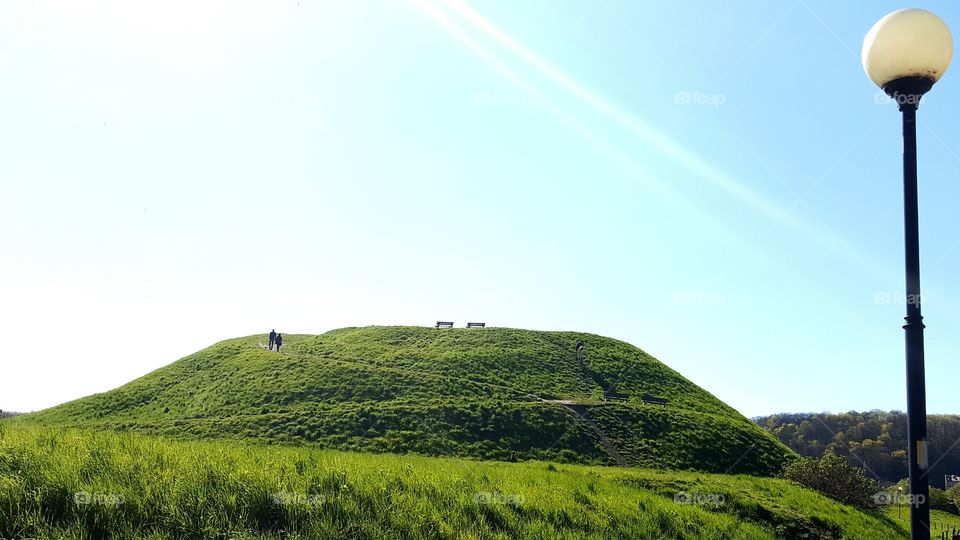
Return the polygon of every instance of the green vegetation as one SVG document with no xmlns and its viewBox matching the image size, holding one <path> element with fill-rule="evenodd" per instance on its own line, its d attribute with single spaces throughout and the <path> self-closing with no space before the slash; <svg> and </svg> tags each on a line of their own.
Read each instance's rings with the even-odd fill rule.
<svg viewBox="0 0 960 540">
<path fill-rule="evenodd" d="M 944 531 L 956 531 L 960 535 L 960 516 L 955 515 L 944 511 L 936 510 L 931 510 L 931 539 L 938 540 L 942 539 L 941 533 Z M 897 505 L 886 506 L 882 509 L 883 515 L 904 530 L 909 530 L 910 522 L 909 509 L 905 504 L 898 509 Z"/>
<path fill-rule="evenodd" d="M 636 347 L 610 338 L 570 332 L 542 332 L 500 328 L 439 330 L 419 327 L 367 327 L 336 330 L 319 336 L 285 335 L 284 355 L 261 349 L 258 336 L 223 341 L 116 389 L 12 420 L 22 425 L 87 427 L 138 432 L 180 438 L 226 439 L 313 446 L 365 452 L 412 453 L 501 460 L 536 459 L 588 464 L 614 464 L 610 444 L 629 463 L 635 466 L 773 475 L 795 455 L 780 442 L 722 402 Z M 604 402 L 604 387 L 631 397 L 625 402 Z M 668 407 L 641 403 L 644 393 L 668 398 Z M 573 346 L 580 339 L 586 341 L 586 363 L 580 367 Z M 589 411 L 588 415 L 576 414 L 570 406 L 548 400 L 568 400 Z"/>
<path fill-rule="evenodd" d="M 866 508 L 877 505 L 875 498 L 881 487 L 879 482 L 866 477 L 864 469 L 850 465 L 844 458 L 829 453 L 821 458 L 805 457 L 786 465 L 783 477 L 815 490 L 842 503 Z"/>
<path fill-rule="evenodd" d="M 929 499 L 931 507 L 955 514 L 960 513 L 960 486 L 956 486 L 950 490 L 947 491 L 931 486 L 929 488 Z M 899 494 L 909 494 L 909 479 L 904 479 L 896 484 L 892 484 L 886 487 L 886 492 L 890 495 L 889 500 L 893 503 L 897 501 Z"/>
<path fill-rule="evenodd" d="M 498 463 L 427 457 L 359 454 L 299 447 L 260 446 L 239 442 L 177 441 L 129 433 L 21 426 L 15 419 L 0 422 L 0 538 L 218 538 L 470 538 L 479 539 L 548 538 L 731 538 L 762 539 L 785 538 L 906 538 L 905 528 L 877 511 L 860 511 L 784 480 L 752 476 L 569 465 L 538 462 Z"/>
<path fill-rule="evenodd" d="M 870 475 L 886 483 L 894 483 L 908 476 L 906 450 L 908 446 L 906 415 L 898 411 L 870 411 L 861 413 L 853 412 L 838 414 L 823 413 L 815 414 L 781 414 L 758 418 L 755 421 L 800 455 L 817 457 L 827 454 L 844 456 L 853 465 L 865 467 Z M 929 460 L 932 465 L 929 476 L 932 485 L 944 488 L 944 474 L 960 474 L 960 445 L 955 444 L 960 438 L 960 416 L 948 415 L 930 415 L 928 420 Z"/>
</svg>

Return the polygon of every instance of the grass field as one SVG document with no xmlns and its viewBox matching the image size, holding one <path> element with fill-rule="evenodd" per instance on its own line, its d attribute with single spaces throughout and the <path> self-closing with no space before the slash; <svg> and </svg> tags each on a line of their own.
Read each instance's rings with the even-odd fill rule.
<svg viewBox="0 0 960 540">
<path fill-rule="evenodd" d="M 938 540 L 942 538 L 941 534 L 945 531 L 951 531 L 956 530 L 960 535 L 960 516 L 955 515 L 947 512 L 936 510 L 931 510 L 931 538 Z M 894 505 L 883 508 L 883 512 L 886 517 L 906 530 L 909 530 L 909 509 L 906 505 L 900 508 L 899 517 L 897 506 Z"/>
<path fill-rule="evenodd" d="M 360 454 L 320 449 L 253 445 L 240 442 L 175 441 L 143 435 L 70 429 L 25 427 L 7 420 L 0 422 L 0 538 L 292 538 L 540 538 L 705 538 L 819 538 L 882 539 L 906 537 L 905 529 L 879 511 L 861 511 L 782 480 L 761 477 L 530 462 L 507 463 L 410 456 Z"/>
</svg>

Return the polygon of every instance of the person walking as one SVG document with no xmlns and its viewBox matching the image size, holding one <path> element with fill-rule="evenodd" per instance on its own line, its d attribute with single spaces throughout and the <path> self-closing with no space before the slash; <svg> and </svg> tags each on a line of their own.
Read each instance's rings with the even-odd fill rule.
<svg viewBox="0 0 960 540">
<path fill-rule="evenodd" d="M 585 346 L 583 340 L 579 340 L 576 345 L 576 349 L 577 357 L 578 361 L 583 361 L 583 353 Z"/>
<path fill-rule="evenodd" d="M 273 328 L 269 334 L 269 350 L 273 350 L 274 345 L 277 337 L 277 334 Z"/>
<path fill-rule="evenodd" d="M 280 333 L 276 334 L 275 340 L 276 348 L 277 352 L 280 352 L 282 345 L 283 341 L 282 336 Z"/>
</svg>

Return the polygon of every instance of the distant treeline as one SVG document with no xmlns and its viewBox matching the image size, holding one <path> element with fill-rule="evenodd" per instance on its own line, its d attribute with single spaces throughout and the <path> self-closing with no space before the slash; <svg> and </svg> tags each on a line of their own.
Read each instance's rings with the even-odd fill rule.
<svg viewBox="0 0 960 540">
<path fill-rule="evenodd" d="M 0 410 L 0 418 L 5 417 L 16 416 L 24 414 L 24 413 L 19 412 L 11 411 Z"/>
<path fill-rule="evenodd" d="M 804 456 L 820 456 L 830 453 L 846 457 L 850 463 L 867 469 L 869 475 L 883 482 L 896 482 L 908 476 L 907 461 L 907 427 L 906 414 L 899 411 L 888 412 L 875 410 L 866 412 L 777 414 L 752 419 L 759 425 L 772 433 L 793 450 Z M 931 466 L 929 477 L 932 486 L 944 488 L 944 474 L 960 474 L 960 415 L 933 415 L 928 417 L 929 458 Z"/>
</svg>

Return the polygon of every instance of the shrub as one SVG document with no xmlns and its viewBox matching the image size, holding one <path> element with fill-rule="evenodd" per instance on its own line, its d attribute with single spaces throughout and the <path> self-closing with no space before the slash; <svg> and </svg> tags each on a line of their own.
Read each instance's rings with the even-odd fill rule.
<svg viewBox="0 0 960 540">
<path fill-rule="evenodd" d="M 960 485 L 957 485 L 946 491 L 946 498 L 950 501 L 960 510 Z"/>
<path fill-rule="evenodd" d="M 930 486 L 929 490 L 930 498 L 930 504 L 936 506 L 943 506 L 951 504 L 951 500 L 950 499 L 945 491 L 935 487 Z"/>
<path fill-rule="evenodd" d="M 862 468 L 849 465 L 845 458 L 832 454 L 828 454 L 820 458 L 802 458 L 794 461 L 785 466 L 783 472 L 783 477 L 815 490 L 829 497 L 844 503 L 864 508 L 873 506 L 873 495 L 880 491 L 880 484 L 875 480 L 868 478 Z"/>
</svg>

